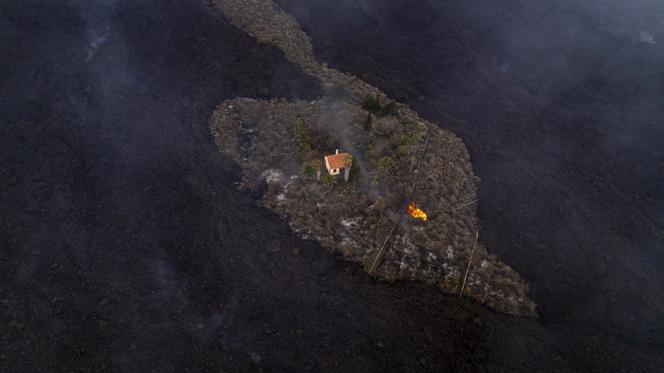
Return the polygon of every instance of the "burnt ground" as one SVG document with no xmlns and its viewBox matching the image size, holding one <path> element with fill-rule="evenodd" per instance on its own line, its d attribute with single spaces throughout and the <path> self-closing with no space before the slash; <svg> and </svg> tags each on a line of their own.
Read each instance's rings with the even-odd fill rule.
<svg viewBox="0 0 664 373">
<path fill-rule="evenodd" d="M 496 347 L 506 360 L 527 360 L 549 342 L 570 368 L 585 370 L 655 370 L 664 355 L 664 277 L 661 269 L 664 264 L 664 200 L 660 197 L 664 186 L 664 128 L 660 125 L 664 114 L 664 28 L 661 23 L 662 3 L 646 1 L 629 2 L 513 1 L 422 1 L 415 6 L 412 1 L 343 1 L 277 0 L 282 7 L 295 16 L 311 36 L 318 58 L 339 70 L 359 76 L 416 109 L 425 118 L 449 128 L 463 138 L 469 148 L 475 173 L 483 180 L 480 186 L 481 238 L 488 248 L 530 281 L 541 318 L 535 329 L 503 322 L 498 329 L 509 342 Z"/>
<path fill-rule="evenodd" d="M 485 341 L 488 311 L 475 303 L 444 296 L 434 289 L 414 282 L 393 285 L 371 282 L 360 269 L 329 256 L 319 245 L 294 237 L 285 221 L 257 205 L 255 197 L 238 190 L 239 175 L 235 166 L 218 152 L 209 133 L 208 121 L 216 104 L 234 96 L 304 98 L 317 98 L 321 88 L 273 49 L 257 43 L 232 26 L 205 2 L 182 0 L 155 1 L 20 1 L 2 1 L 0 12 L 0 368 L 4 372 L 53 371 L 255 371 L 263 368 L 268 371 L 477 370 L 489 363 Z"/>
</svg>

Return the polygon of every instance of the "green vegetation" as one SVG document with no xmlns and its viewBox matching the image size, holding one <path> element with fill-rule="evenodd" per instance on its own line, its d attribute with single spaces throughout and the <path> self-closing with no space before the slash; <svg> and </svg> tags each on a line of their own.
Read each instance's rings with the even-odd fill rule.
<svg viewBox="0 0 664 373">
<path fill-rule="evenodd" d="M 412 133 L 406 133 L 400 137 L 397 143 L 398 146 L 409 146 L 413 144 L 415 135 Z"/>
<path fill-rule="evenodd" d="M 350 154 L 349 153 L 346 157 L 346 159 L 344 160 L 345 165 L 353 164 L 353 156 Z"/>
<path fill-rule="evenodd" d="M 409 153 L 410 147 L 407 145 L 399 145 L 394 148 L 395 154 L 398 158 L 404 157 L 408 155 Z"/>
<path fill-rule="evenodd" d="M 414 142 L 414 133 L 408 133 L 401 136 L 398 141 L 393 144 L 393 149 L 396 156 L 399 157 L 407 156 L 409 154 L 410 146 L 412 146 Z"/>
<path fill-rule="evenodd" d="M 295 129 L 295 137 L 296 143 L 298 147 L 301 152 L 305 152 L 310 151 L 312 147 L 310 141 L 308 130 L 304 122 L 301 118 L 298 118 L 296 122 Z"/>
<path fill-rule="evenodd" d="M 323 163 L 321 160 L 317 159 L 310 161 L 311 166 L 314 168 L 314 171 L 318 171 L 322 169 L 323 165 Z"/>
<path fill-rule="evenodd" d="M 331 189 L 334 186 L 335 180 L 334 176 L 328 173 L 324 173 L 326 174 L 323 174 L 321 180 L 323 184 L 327 186 Z"/>
<path fill-rule="evenodd" d="M 381 111 L 382 107 L 377 96 L 374 96 L 368 95 L 366 96 L 365 96 L 361 103 L 361 107 L 365 110 L 371 113 L 376 114 Z"/>
<path fill-rule="evenodd" d="M 380 99 L 376 96 L 368 95 L 364 97 L 361 103 L 361 107 L 365 110 L 380 117 L 388 116 L 389 115 L 394 116 L 398 116 L 398 107 L 394 101 L 389 101 L 387 104 L 383 105 L 380 103 Z"/>
<path fill-rule="evenodd" d="M 359 181 L 361 176 L 360 175 L 360 171 L 359 162 L 353 162 L 351 168 L 350 172 L 350 176 L 351 180 Z"/>
<path fill-rule="evenodd" d="M 398 116 L 398 109 L 396 104 L 394 101 L 390 101 L 388 104 L 384 105 L 378 115 L 381 116 L 389 116 L 387 115 L 394 116 Z"/>
<path fill-rule="evenodd" d="M 317 159 L 306 162 L 302 164 L 302 171 L 303 175 L 308 177 L 312 177 L 316 176 L 317 172 L 319 172 L 323 166 L 323 162 Z"/>
<path fill-rule="evenodd" d="M 396 163 L 393 158 L 392 158 L 388 156 L 384 156 L 377 161 L 377 166 L 380 171 L 386 174 L 391 174 L 396 168 Z"/>
<path fill-rule="evenodd" d="M 312 177 L 315 175 L 316 171 L 316 170 L 311 163 L 306 163 L 303 165 L 303 169 L 302 171 L 304 175 L 308 177 Z"/>
</svg>

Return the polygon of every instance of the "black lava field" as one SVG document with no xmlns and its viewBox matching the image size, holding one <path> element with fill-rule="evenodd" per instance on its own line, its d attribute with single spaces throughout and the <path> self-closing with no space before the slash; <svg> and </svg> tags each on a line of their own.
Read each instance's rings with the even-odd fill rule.
<svg viewBox="0 0 664 373">
<path fill-rule="evenodd" d="M 655 371 L 664 364 L 664 200 L 660 197 L 664 186 L 664 30 L 657 1 L 619 8 L 620 1 L 578 8 L 570 2 L 461 1 L 285 0 L 275 1 L 295 17 L 312 38 L 317 56 L 335 68 L 361 77 L 462 138 L 470 151 L 475 172 L 480 178 L 480 237 L 487 247 L 529 281 L 540 318 L 511 317 L 495 313 L 473 301 L 445 295 L 425 284 L 375 282 L 359 268 L 329 254 L 315 242 L 297 239 L 284 219 L 257 205 L 257 196 L 238 189 L 239 169 L 214 146 L 207 123 L 216 105 L 233 97 L 314 99 L 323 95 L 320 83 L 286 60 L 281 52 L 252 38 L 226 21 L 210 2 L 198 0 L 70 1 L 4 0 L 0 4 L 0 368 L 1 372 L 53 371 L 565 371 Z"/>
</svg>

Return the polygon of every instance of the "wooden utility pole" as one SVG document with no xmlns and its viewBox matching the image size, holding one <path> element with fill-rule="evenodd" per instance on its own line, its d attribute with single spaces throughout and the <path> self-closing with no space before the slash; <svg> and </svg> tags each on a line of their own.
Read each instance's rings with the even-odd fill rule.
<svg viewBox="0 0 664 373">
<path fill-rule="evenodd" d="M 390 237 L 398 222 L 399 221 L 395 222 L 390 230 L 387 235 L 376 256 L 369 270 L 369 275 L 372 275 L 373 272 L 376 267 L 376 265 L 382 258 L 383 252 Z"/>
<path fill-rule="evenodd" d="M 368 273 L 372 275 L 373 271 L 379 266 L 379 262 L 381 262 L 387 244 L 393 232 L 397 225 L 403 218 L 399 218 L 393 225 L 386 237 L 378 252 L 373 261 Z M 411 169 L 409 169 L 409 174 L 415 173 L 419 174 L 419 169 L 423 159 L 426 154 L 428 150 L 429 142 L 430 136 L 431 138 L 431 133 L 429 132 L 426 138 L 423 152 L 418 161 L 417 165 L 415 169 L 412 168 L 412 161 L 411 164 Z M 417 178 L 409 194 L 407 190 L 403 197 L 406 202 L 407 200 L 407 193 L 414 197 L 419 181 Z M 413 157 L 415 156 L 413 153 Z"/>
<path fill-rule="evenodd" d="M 477 229 L 476 231 L 476 235 L 474 244 L 472 249 L 467 268 L 459 295 L 460 299 L 463 295 L 463 290 L 464 290 L 469 271 L 473 255 L 477 244 L 479 231 Z"/>
</svg>

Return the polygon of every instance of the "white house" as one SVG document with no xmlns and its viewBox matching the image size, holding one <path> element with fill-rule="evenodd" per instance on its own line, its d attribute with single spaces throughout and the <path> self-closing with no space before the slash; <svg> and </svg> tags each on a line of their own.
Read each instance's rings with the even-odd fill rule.
<svg viewBox="0 0 664 373">
<path fill-rule="evenodd" d="M 335 175 L 339 174 L 344 169 L 344 177 L 345 181 L 348 181 L 351 167 L 352 167 L 352 155 L 349 153 L 339 153 L 338 148 L 334 154 L 325 156 L 325 165 L 327 170 L 330 175 Z"/>
</svg>

